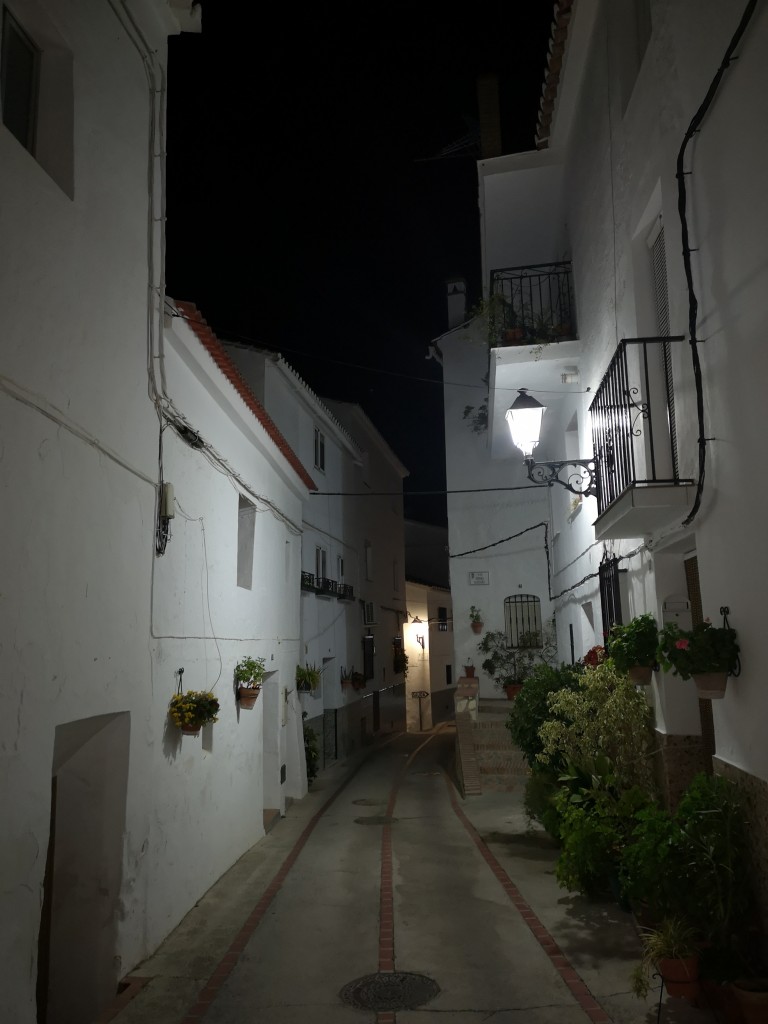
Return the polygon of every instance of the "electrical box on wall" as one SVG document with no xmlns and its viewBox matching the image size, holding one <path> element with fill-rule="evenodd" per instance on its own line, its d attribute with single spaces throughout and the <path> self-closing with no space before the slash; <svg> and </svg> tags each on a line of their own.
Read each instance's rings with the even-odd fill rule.
<svg viewBox="0 0 768 1024">
<path fill-rule="evenodd" d="M 164 518 L 169 519 L 174 518 L 175 514 L 174 501 L 175 497 L 173 484 L 169 483 L 164 483 L 162 488 L 161 503 L 161 514 Z"/>
<path fill-rule="evenodd" d="M 686 598 L 673 595 L 665 600 L 663 604 L 663 625 L 674 623 L 682 630 L 690 630 L 692 627 L 692 619 L 690 607 L 690 603 Z"/>
</svg>

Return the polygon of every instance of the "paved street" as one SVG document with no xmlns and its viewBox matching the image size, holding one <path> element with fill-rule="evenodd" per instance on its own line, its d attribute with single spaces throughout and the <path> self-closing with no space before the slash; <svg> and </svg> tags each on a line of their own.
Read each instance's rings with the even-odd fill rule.
<svg viewBox="0 0 768 1024">
<path fill-rule="evenodd" d="M 639 1002 L 628 991 L 628 978 L 639 948 L 631 918 L 611 904 L 591 904 L 558 888 L 553 876 L 554 848 L 544 833 L 530 829 L 522 809 L 523 777 L 514 793 L 495 793 L 461 800 L 450 781 L 454 733 L 449 726 L 431 735 L 395 737 L 355 764 L 334 766 L 315 782 L 310 793 L 212 889 L 152 959 L 135 970 L 136 977 L 151 979 L 114 1020 L 119 1024 L 300 1024 L 339 1024 L 367 1020 L 382 1024 L 476 1024 L 493 1019 L 494 1024 L 588 1023 L 645 1024 L 656 1019 L 655 1001 Z M 346 1004 L 339 995 L 351 982 L 369 975 L 387 980 L 374 1010 Z M 668 1001 L 662 1019 L 668 1024 L 703 1018 L 680 1001 Z M 421 975 L 435 990 L 413 996 L 397 983 L 399 973 Z"/>
</svg>

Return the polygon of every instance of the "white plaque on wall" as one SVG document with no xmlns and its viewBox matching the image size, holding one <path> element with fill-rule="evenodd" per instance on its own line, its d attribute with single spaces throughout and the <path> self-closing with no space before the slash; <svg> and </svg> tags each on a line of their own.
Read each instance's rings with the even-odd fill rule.
<svg viewBox="0 0 768 1024">
<path fill-rule="evenodd" d="M 468 574 L 470 585 L 489 585 L 489 571 L 470 571 Z"/>
</svg>

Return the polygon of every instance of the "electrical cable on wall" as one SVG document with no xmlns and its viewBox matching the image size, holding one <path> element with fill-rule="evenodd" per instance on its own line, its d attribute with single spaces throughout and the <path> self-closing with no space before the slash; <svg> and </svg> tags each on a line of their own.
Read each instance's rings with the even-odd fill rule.
<svg viewBox="0 0 768 1024">
<path fill-rule="evenodd" d="M 677 157 L 676 172 L 678 187 L 678 211 L 680 220 L 683 247 L 682 252 L 689 303 L 689 338 L 696 394 L 696 404 L 699 436 L 698 441 L 698 479 L 694 503 L 682 526 L 690 525 L 700 510 L 706 471 L 706 447 L 708 439 L 705 435 L 703 387 L 701 366 L 698 351 L 697 325 L 698 303 L 694 287 L 686 208 L 687 202 L 685 178 L 688 173 L 684 169 L 684 159 L 688 145 L 704 119 L 711 105 L 724 74 L 733 59 L 733 52 L 743 36 L 756 7 L 757 0 L 749 0 L 741 19 L 702 103 L 694 115 L 686 132 Z"/>
</svg>

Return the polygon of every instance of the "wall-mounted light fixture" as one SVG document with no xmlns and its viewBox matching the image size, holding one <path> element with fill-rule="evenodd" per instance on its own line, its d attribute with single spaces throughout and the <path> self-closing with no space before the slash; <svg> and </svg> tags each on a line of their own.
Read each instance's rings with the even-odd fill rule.
<svg viewBox="0 0 768 1024">
<path fill-rule="evenodd" d="M 556 482 L 574 494 L 590 496 L 596 495 L 595 460 L 567 460 L 536 463 L 532 456 L 534 450 L 539 444 L 542 420 L 546 407 L 527 393 L 527 389 L 520 387 L 518 396 L 505 415 L 513 442 L 522 451 L 529 479 L 533 484 L 552 486 Z M 564 472 L 564 478 L 559 477 Z"/>
<path fill-rule="evenodd" d="M 421 647 L 423 651 L 425 648 L 425 637 L 422 635 L 417 635 L 416 637 L 416 641 Z"/>
</svg>

